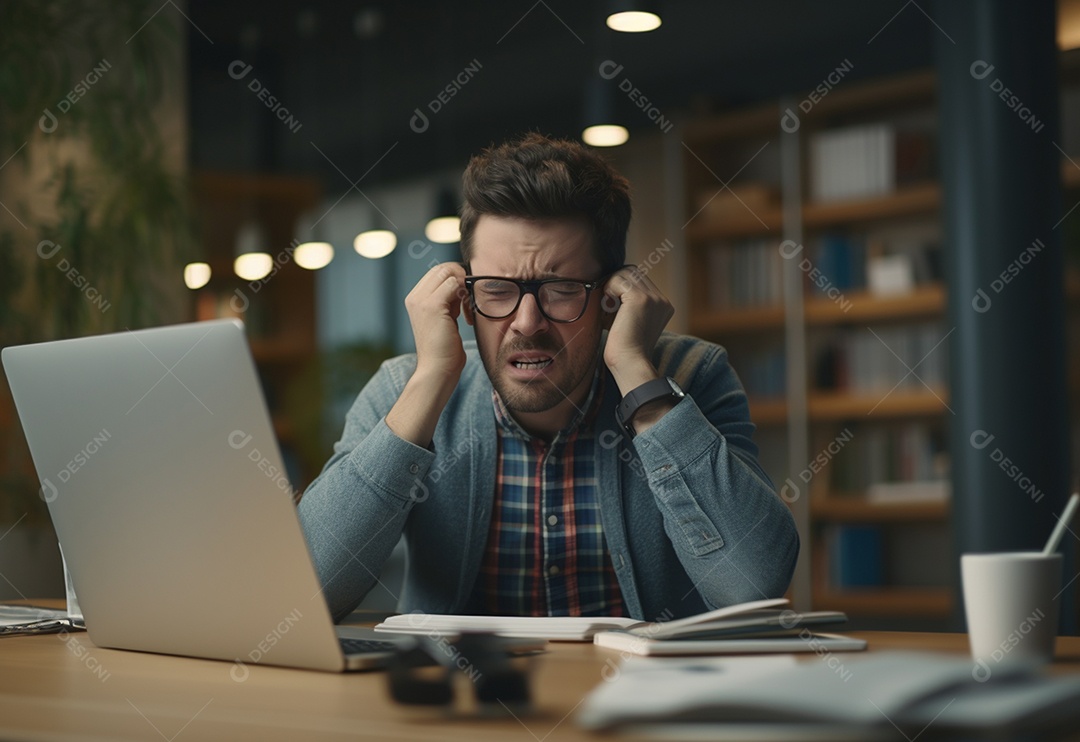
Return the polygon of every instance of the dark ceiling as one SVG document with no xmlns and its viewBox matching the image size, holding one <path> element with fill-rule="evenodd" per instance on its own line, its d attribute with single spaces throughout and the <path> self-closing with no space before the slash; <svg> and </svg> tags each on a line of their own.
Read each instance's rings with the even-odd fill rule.
<svg viewBox="0 0 1080 742">
<path fill-rule="evenodd" d="M 661 3 L 664 26 L 647 34 L 616 34 L 603 25 L 603 3 L 596 0 L 484 0 L 462 3 L 421 0 L 370 3 L 327 0 L 292 2 L 193 0 L 187 5 L 192 163 L 199 168 L 318 175 L 330 194 L 349 188 L 338 169 L 354 181 L 370 169 L 365 184 L 385 183 L 462 165 L 480 147 L 528 129 L 576 137 L 583 127 L 585 99 L 603 92 L 615 103 L 615 114 L 634 132 L 656 127 L 617 87 L 627 79 L 668 119 L 689 111 L 718 110 L 812 88 L 839 65 L 850 64 L 849 82 L 931 65 L 935 28 L 924 8 L 908 1 L 691 0 Z M 601 79 L 597 66 L 606 59 L 624 66 L 616 80 Z M 418 108 L 428 117 L 428 129 L 418 134 L 409 124 Z M 449 85 L 455 90 L 440 107 L 436 96 Z"/>
</svg>

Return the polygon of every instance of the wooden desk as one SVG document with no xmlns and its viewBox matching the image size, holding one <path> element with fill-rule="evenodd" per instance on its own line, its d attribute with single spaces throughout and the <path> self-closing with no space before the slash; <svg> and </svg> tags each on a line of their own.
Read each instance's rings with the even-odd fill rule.
<svg viewBox="0 0 1080 742">
<path fill-rule="evenodd" d="M 585 644 L 550 644 L 551 651 L 537 659 L 531 682 L 538 712 L 525 719 L 455 719 L 421 713 L 390 702 L 383 672 L 339 675 L 308 671 L 252 666 L 247 678 L 234 678 L 234 664 L 96 648 L 83 632 L 72 634 L 0 638 L 0 739 L 241 740 L 294 740 L 351 739 L 479 742 L 485 740 L 597 740 L 595 736 L 574 727 L 573 714 L 591 688 L 600 683 L 606 666 L 618 660 L 618 653 Z M 851 634 L 869 640 L 870 650 L 923 649 L 962 654 L 967 651 L 965 634 L 859 632 Z M 1057 672 L 1080 672 L 1080 637 L 1059 637 Z"/>
</svg>

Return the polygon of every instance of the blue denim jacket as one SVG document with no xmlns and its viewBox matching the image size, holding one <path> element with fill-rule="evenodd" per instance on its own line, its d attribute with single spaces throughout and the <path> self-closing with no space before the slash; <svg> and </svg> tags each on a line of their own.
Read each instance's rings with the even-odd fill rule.
<svg viewBox="0 0 1080 742">
<path fill-rule="evenodd" d="M 758 463 L 746 396 L 723 347 L 690 337 L 663 333 L 652 357 L 660 373 L 675 379 L 688 395 L 654 425 L 630 441 L 615 420 L 619 389 L 609 375 L 597 420 L 596 458 L 602 525 L 628 613 L 642 621 L 685 616 L 734 603 L 781 596 L 788 587 L 800 546 L 792 516 Z M 331 613 L 337 621 L 347 615 L 375 585 L 377 576 L 403 533 L 407 548 L 407 572 L 398 610 L 460 614 L 469 599 L 487 540 L 495 486 L 496 434 L 491 385 L 473 342 L 466 342 L 467 362 L 457 387 L 438 422 L 431 450 L 402 440 L 386 426 L 385 419 L 415 368 L 415 354 L 388 360 L 357 397 L 331 459 L 303 496 L 298 511 Z"/>
</svg>

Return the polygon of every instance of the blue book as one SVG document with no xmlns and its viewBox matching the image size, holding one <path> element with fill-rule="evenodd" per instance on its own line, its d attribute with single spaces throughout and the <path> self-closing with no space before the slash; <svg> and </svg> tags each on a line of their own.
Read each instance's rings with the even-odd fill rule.
<svg viewBox="0 0 1080 742">
<path fill-rule="evenodd" d="M 836 526 L 831 545 L 830 554 L 832 581 L 835 588 L 873 587 L 882 585 L 884 581 L 884 554 L 882 529 L 876 526 L 854 525 Z"/>
</svg>

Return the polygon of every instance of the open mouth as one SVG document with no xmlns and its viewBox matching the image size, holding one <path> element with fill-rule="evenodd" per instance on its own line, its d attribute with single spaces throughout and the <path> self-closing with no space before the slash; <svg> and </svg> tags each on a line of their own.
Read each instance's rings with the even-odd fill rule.
<svg viewBox="0 0 1080 742">
<path fill-rule="evenodd" d="M 549 366 L 553 361 L 552 357 L 545 356 L 543 357 L 524 357 L 513 359 L 509 362 L 516 368 L 531 371 L 536 371 L 541 370 Z"/>
</svg>

